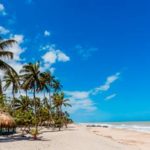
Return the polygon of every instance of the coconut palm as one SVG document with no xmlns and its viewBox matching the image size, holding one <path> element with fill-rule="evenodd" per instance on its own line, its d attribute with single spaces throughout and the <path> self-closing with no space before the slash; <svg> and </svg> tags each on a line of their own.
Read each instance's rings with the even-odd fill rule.
<svg viewBox="0 0 150 150">
<path fill-rule="evenodd" d="M 9 58 L 12 59 L 13 57 L 13 53 L 9 51 L 6 51 L 5 49 L 13 45 L 16 41 L 12 39 L 7 40 L 3 40 L 0 36 L 0 58 Z M 10 69 L 14 71 L 15 71 L 11 66 L 2 60 L 0 59 L 0 69 L 3 70 L 10 70 Z"/>
<path fill-rule="evenodd" d="M 52 73 L 48 72 L 44 72 L 40 74 L 41 88 L 42 86 L 43 90 L 48 92 L 49 93 L 49 97 L 50 105 L 52 104 L 51 99 L 51 89 L 57 86 L 58 84 L 57 85 L 53 82 L 56 82 L 55 77 L 50 74 Z"/>
<path fill-rule="evenodd" d="M 52 113 L 52 109 L 51 94 L 51 88 L 53 88 L 54 75 L 53 77 L 50 72 L 44 72 L 40 74 L 40 78 L 41 88 L 40 90 L 44 92 L 44 100 L 46 103 L 45 102 L 46 106 L 46 107 L 49 113 L 49 118 L 50 122 L 55 122 L 53 120 Z M 45 96 L 45 91 L 48 92 L 49 98 L 49 103 L 46 97 Z"/>
<path fill-rule="evenodd" d="M 49 74 L 47 72 L 43 72 L 41 73 L 40 74 L 40 79 L 39 77 L 40 81 L 40 86 L 38 90 L 39 91 L 43 91 L 44 95 L 44 100 L 46 98 L 45 93 L 45 92 L 49 92 L 49 88 L 48 79 Z"/>
<path fill-rule="evenodd" d="M 59 80 L 55 79 L 54 78 L 52 86 L 54 89 L 54 91 L 55 93 L 61 90 L 62 86 Z"/>
<path fill-rule="evenodd" d="M 12 87 L 13 102 L 13 105 L 14 107 L 15 95 L 18 91 L 20 86 L 19 79 L 19 77 L 16 72 L 15 72 L 11 70 L 7 70 L 5 73 L 4 77 L 3 78 L 4 83 L 5 81 L 4 90 L 6 90 L 10 87 Z"/>
<path fill-rule="evenodd" d="M 55 104 L 53 104 L 56 109 L 55 122 L 56 125 L 59 129 L 59 131 L 62 126 L 63 126 L 64 122 L 64 115 L 62 114 L 64 114 L 62 110 L 63 105 L 65 107 L 69 106 L 70 107 L 72 106 L 68 103 L 69 101 L 69 99 L 65 99 L 64 97 L 64 93 L 62 91 L 59 95 L 59 93 L 54 93 L 53 96 L 53 103 Z"/>
<path fill-rule="evenodd" d="M 4 95 L 3 94 L 2 81 L 0 78 L 0 96 Z"/>
<path fill-rule="evenodd" d="M 29 111 L 31 108 L 31 102 L 29 97 L 26 98 L 26 96 L 20 96 L 20 98 L 15 99 L 15 108 L 16 110 L 25 111 Z"/>
<path fill-rule="evenodd" d="M 28 90 L 30 90 L 29 85 L 30 84 L 26 84 L 25 80 L 26 82 L 26 79 L 24 75 L 20 75 L 20 81 L 21 83 L 20 88 L 25 91 L 26 99 L 28 96 Z"/>
<path fill-rule="evenodd" d="M 38 125 L 36 111 L 37 113 L 36 97 L 36 90 L 37 92 L 40 86 L 40 81 L 39 77 L 40 73 L 40 69 L 39 71 L 40 66 L 39 62 L 34 63 L 36 64 L 31 63 L 24 65 L 20 72 L 22 74 L 22 78 L 24 78 L 24 83 L 23 83 L 25 87 L 29 87 L 27 88 L 33 90 L 33 95 L 34 105 L 35 121 L 35 128 L 37 132 L 38 130 Z"/>
<path fill-rule="evenodd" d="M 54 107 L 55 107 L 60 111 L 62 111 L 62 106 L 67 107 L 67 106 L 71 107 L 72 106 L 68 103 L 69 101 L 69 99 L 64 99 L 64 94 L 62 91 L 59 95 L 59 93 L 54 93 L 53 98 Z"/>
<path fill-rule="evenodd" d="M 65 107 L 69 106 L 70 107 L 72 106 L 68 103 L 69 101 L 69 99 L 65 99 L 64 97 L 64 93 L 62 91 L 59 95 L 59 93 L 54 93 L 53 96 L 53 103 L 55 104 L 53 104 L 56 109 L 56 111 L 59 117 L 61 117 L 62 113 L 62 109 L 63 105 Z"/>
</svg>

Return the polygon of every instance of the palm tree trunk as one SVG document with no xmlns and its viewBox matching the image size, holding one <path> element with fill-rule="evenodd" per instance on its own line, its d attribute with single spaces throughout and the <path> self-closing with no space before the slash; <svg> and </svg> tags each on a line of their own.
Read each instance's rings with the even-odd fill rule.
<svg viewBox="0 0 150 150">
<path fill-rule="evenodd" d="M 36 91 L 35 87 L 36 89 L 35 85 L 34 83 L 34 86 L 33 96 L 34 100 L 34 104 L 35 118 L 35 129 L 37 134 L 38 130 L 38 126 L 37 119 L 37 115 L 36 112 L 37 114 L 36 101 Z"/>
<path fill-rule="evenodd" d="M 26 98 L 27 100 L 28 95 L 27 90 L 25 90 Z"/>
<path fill-rule="evenodd" d="M 49 88 L 49 96 L 50 105 L 52 105 L 51 96 L 51 95 L 50 92 L 51 93 Z"/>
<path fill-rule="evenodd" d="M 44 100 L 46 98 L 45 91 L 43 89 Z"/>
<path fill-rule="evenodd" d="M 49 90 L 49 96 L 50 108 L 50 112 L 49 110 L 50 115 L 50 119 L 53 123 L 52 110 L 52 104 L 50 92 L 50 88 Z"/>
<path fill-rule="evenodd" d="M 15 93 L 14 86 L 12 90 L 12 91 L 13 98 L 12 107 L 14 111 L 15 99 Z"/>
</svg>

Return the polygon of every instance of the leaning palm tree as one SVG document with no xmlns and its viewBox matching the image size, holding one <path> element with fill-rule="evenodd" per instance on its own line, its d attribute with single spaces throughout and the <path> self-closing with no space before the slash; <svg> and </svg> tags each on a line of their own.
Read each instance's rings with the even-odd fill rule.
<svg viewBox="0 0 150 150">
<path fill-rule="evenodd" d="M 12 105 L 14 108 L 15 95 L 19 90 L 20 86 L 19 77 L 17 73 L 11 70 L 7 70 L 5 73 L 4 77 L 3 78 L 4 83 L 5 81 L 4 90 L 6 90 L 10 87 L 12 87 L 12 90 L 13 99 L 12 103 L 13 101 Z"/>
<path fill-rule="evenodd" d="M 12 59 L 13 57 L 13 53 L 9 51 L 6 51 L 5 49 L 11 46 L 15 43 L 16 43 L 16 41 L 12 39 L 7 40 L 3 40 L 0 36 L 0 58 L 8 58 Z M 13 70 L 15 73 L 15 71 L 11 66 L 1 59 L 0 60 L 0 69 L 2 70 L 6 70 L 4 71 L 9 70 Z"/>
<path fill-rule="evenodd" d="M 31 63 L 24 65 L 20 72 L 22 74 L 22 78 L 24 78 L 24 83 L 23 83 L 25 87 L 29 87 L 27 88 L 33 90 L 33 95 L 34 105 L 35 121 L 35 129 L 37 133 L 38 131 L 38 125 L 37 118 L 38 120 L 37 116 L 36 111 L 37 113 L 36 97 L 36 91 L 38 91 L 40 84 L 39 76 L 40 74 L 40 69 L 39 71 L 40 66 L 39 62 L 38 62 L 34 64 L 32 63 Z"/>
</svg>

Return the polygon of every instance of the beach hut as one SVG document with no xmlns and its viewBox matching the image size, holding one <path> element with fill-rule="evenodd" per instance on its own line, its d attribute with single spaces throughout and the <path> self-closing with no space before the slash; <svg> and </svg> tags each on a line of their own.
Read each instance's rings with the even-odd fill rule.
<svg viewBox="0 0 150 150">
<path fill-rule="evenodd" d="M 15 130 L 16 125 L 14 119 L 7 113 L 0 111 L 0 135 L 7 135 L 12 134 L 16 131 Z"/>
</svg>

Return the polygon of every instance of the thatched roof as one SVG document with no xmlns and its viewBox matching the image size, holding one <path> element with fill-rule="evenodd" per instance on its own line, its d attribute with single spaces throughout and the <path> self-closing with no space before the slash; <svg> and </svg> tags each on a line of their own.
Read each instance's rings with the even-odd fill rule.
<svg viewBox="0 0 150 150">
<path fill-rule="evenodd" d="M 4 112 L 1 112 L 0 110 L 0 127 L 7 127 L 8 128 L 15 127 L 15 122 L 13 118 L 8 114 Z"/>
</svg>

